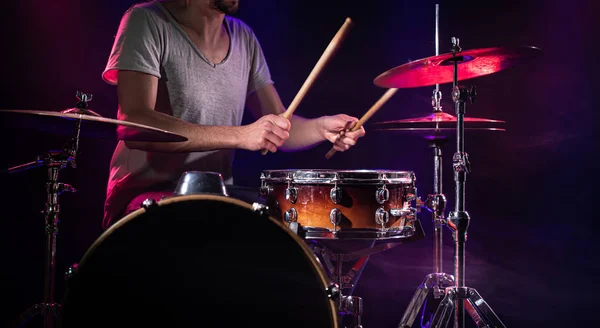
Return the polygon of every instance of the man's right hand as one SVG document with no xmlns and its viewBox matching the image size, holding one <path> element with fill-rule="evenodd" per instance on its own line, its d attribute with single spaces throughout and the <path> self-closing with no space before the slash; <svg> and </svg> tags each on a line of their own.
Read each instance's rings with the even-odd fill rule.
<svg viewBox="0 0 600 328">
<path fill-rule="evenodd" d="M 289 132 L 291 127 L 291 124 L 289 120 L 280 115 L 269 114 L 261 117 L 255 122 L 248 125 L 242 126 L 240 136 L 240 148 L 254 151 L 259 150 L 266 149 L 271 152 L 276 152 L 279 147 L 281 147 L 290 136 Z"/>
</svg>

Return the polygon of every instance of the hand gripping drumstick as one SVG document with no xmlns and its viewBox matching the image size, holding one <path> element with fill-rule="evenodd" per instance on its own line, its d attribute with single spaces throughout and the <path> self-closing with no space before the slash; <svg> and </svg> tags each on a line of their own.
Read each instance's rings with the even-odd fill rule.
<svg viewBox="0 0 600 328">
<path fill-rule="evenodd" d="M 300 103 L 307 92 L 323 69 L 327 62 L 339 47 L 339 44 L 346 36 L 352 23 L 351 18 L 346 18 L 345 22 L 333 38 L 304 83 L 288 108 L 283 114 L 283 118 L 289 119 Z M 262 149 L 262 155 L 264 155 L 269 151 L 266 149 Z"/>
<path fill-rule="evenodd" d="M 353 132 L 358 130 L 378 109 L 382 107 L 393 94 L 395 94 L 398 89 L 396 88 L 389 88 L 384 94 L 361 118 L 352 128 L 350 131 Z M 330 159 L 337 151 L 332 147 L 330 151 L 325 155 L 326 159 Z M 338 138 L 342 136 L 338 135 Z"/>
</svg>

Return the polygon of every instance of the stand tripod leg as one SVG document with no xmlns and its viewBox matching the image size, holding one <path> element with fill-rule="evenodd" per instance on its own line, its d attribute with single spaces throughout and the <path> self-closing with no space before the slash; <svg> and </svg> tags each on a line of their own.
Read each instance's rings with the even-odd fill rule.
<svg viewBox="0 0 600 328">
<path fill-rule="evenodd" d="M 428 289 L 429 281 L 430 277 L 427 277 L 423 283 L 418 287 L 413 296 L 399 324 L 398 328 L 410 328 L 413 324 L 429 292 L 429 287 Z"/>
<path fill-rule="evenodd" d="M 496 314 L 475 289 L 469 288 L 468 292 L 467 301 L 465 305 L 467 311 L 478 327 L 502 328 L 506 328 L 506 327 Z"/>
<path fill-rule="evenodd" d="M 42 316 L 44 321 L 44 327 L 50 327 L 47 325 L 53 325 L 60 328 L 61 322 L 60 320 L 62 307 L 58 304 L 51 304 L 39 303 L 41 304 L 36 304 L 21 313 L 19 317 L 12 322 L 8 327 L 14 328 L 18 328 L 26 326 L 32 319 L 34 317 L 38 315 Z"/>
<path fill-rule="evenodd" d="M 430 327 L 438 328 L 447 327 L 448 323 L 449 323 L 453 313 L 454 307 L 454 303 L 456 299 L 456 295 L 453 289 L 449 289 L 446 291 L 446 295 L 440 303 L 436 311 L 431 323 Z"/>
<path fill-rule="evenodd" d="M 17 327 L 21 327 L 28 323 L 31 319 L 37 315 L 41 314 L 42 308 L 41 304 L 37 304 L 22 312 L 20 315 L 16 320 L 11 323 L 10 327 L 17 328 Z"/>
</svg>

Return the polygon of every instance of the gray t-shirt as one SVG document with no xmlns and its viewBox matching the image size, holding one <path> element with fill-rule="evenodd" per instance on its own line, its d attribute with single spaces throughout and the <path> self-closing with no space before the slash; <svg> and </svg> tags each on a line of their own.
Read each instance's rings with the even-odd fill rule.
<svg viewBox="0 0 600 328">
<path fill-rule="evenodd" d="M 214 64 L 207 60 L 174 18 L 160 2 L 153 1 L 132 6 L 122 18 L 108 62 L 102 77 L 106 82 L 117 85 L 117 70 L 133 70 L 153 75 L 159 78 L 159 83 L 155 110 L 196 124 L 237 126 L 241 124 L 247 95 L 268 83 L 273 83 L 260 45 L 252 30 L 240 20 L 229 16 L 225 17 L 224 23 L 230 38 L 229 52 L 221 63 Z M 176 182 L 184 171 L 191 170 L 220 172 L 227 184 L 233 183 L 231 168 L 234 154 L 232 149 L 189 153 L 158 153 L 129 149 L 121 140 L 116 147 L 111 162 L 103 224 L 106 229 L 123 211 L 134 196 L 153 187 L 170 182 Z"/>
</svg>

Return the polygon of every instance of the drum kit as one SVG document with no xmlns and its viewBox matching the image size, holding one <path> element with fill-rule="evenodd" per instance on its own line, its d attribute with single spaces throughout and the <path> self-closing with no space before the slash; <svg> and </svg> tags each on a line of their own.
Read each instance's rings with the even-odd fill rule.
<svg viewBox="0 0 600 328">
<path fill-rule="evenodd" d="M 395 67 L 378 76 L 374 85 L 392 90 L 436 85 L 432 97 L 433 114 L 420 117 L 371 124 L 373 130 L 415 133 L 425 138 L 433 149 L 434 171 L 433 193 L 423 202 L 417 193 L 415 173 L 411 171 L 294 169 L 262 171 L 256 202 L 250 203 L 230 196 L 219 173 L 194 171 L 184 172 L 172 196 L 158 201 L 149 199 L 104 232 L 91 246 L 80 261 L 68 270 L 68 287 L 62 304 L 55 300 L 55 260 L 60 208 L 59 195 L 75 188 L 59 180 L 61 170 L 76 165 L 80 137 L 111 137 L 120 140 L 179 142 L 187 139 L 170 132 L 139 124 L 101 117 L 87 107 L 92 95 L 77 92 L 77 107 L 63 111 L 1 110 L 2 116 L 23 119 L 28 127 L 71 136 L 62 150 L 40 154 L 34 161 L 8 169 L 7 174 L 38 167 L 47 169 L 45 216 L 46 250 L 44 300 L 27 310 L 18 320 L 21 325 L 37 314 L 44 318 L 44 327 L 127 327 L 153 324 L 175 326 L 214 322 L 224 325 L 274 324 L 289 327 L 362 327 L 363 303 L 361 298 L 353 295 L 354 287 L 371 255 L 424 237 L 417 214 L 424 208 L 432 213 L 434 233 L 433 270 L 418 287 L 399 323 L 398 328 L 411 327 L 430 292 L 440 303 L 425 325 L 429 327 L 446 327 L 454 316 L 454 327 L 465 327 L 465 310 L 479 327 L 506 327 L 477 291 L 465 284 L 465 243 L 471 218 L 466 210 L 465 185 L 470 163 L 464 144 L 464 135 L 467 130 L 504 131 L 501 120 L 465 117 L 466 105 L 476 99 L 476 88 L 459 85 L 461 81 L 498 72 L 541 54 L 541 50 L 531 47 L 461 50 L 458 38 L 452 38 L 452 52 L 440 55 L 437 44 L 437 23 L 438 9 L 436 5 L 436 55 Z M 442 150 L 450 137 L 457 138 L 452 167 L 455 184 L 455 209 L 445 218 L 446 198 L 442 189 Z M 451 230 L 455 247 L 453 275 L 442 271 L 442 237 L 444 226 Z M 453 83 L 451 95 L 457 116 L 442 112 L 439 86 L 443 83 Z"/>
</svg>

